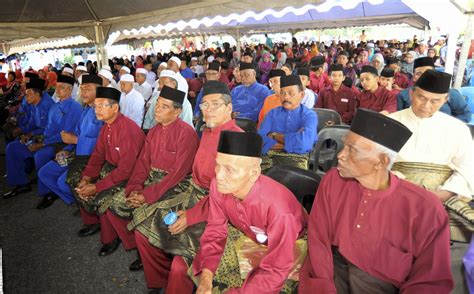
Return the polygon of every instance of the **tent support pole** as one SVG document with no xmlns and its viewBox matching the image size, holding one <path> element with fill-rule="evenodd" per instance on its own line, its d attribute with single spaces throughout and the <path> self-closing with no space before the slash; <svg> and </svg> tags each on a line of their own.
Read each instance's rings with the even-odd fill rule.
<svg viewBox="0 0 474 294">
<path fill-rule="evenodd" d="M 95 42 L 97 61 L 98 66 L 98 70 L 100 70 L 101 69 L 103 65 L 108 65 L 107 52 L 106 54 L 105 43 L 103 28 L 102 24 L 100 22 L 96 22 L 94 26 L 95 30 Z"/>
<path fill-rule="evenodd" d="M 237 26 L 236 31 L 236 50 L 240 55 L 241 50 L 240 37 L 240 30 Z"/>
<path fill-rule="evenodd" d="M 471 44 L 472 32 L 472 28 L 474 25 L 473 12 L 469 12 L 468 14 L 468 18 L 467 25 L 465 31 L 464 38 L 461 50 L 461 52 L 459 60 L 457 72 L 456 74 L 453 88 L 459 89 L 461 87 L 462 83 L 463 77 L 465 70 L 468 53 Z"/>
<path fill-rule="evenodd" d="M 454 70 L 455 59 L 456 43 L 459 36 L 459 31 L 450 31 L 449 34 L 447 48 L 447 53 L 445 67 L 445 72 L 448 73 L 452 74 Z"/>
</svg>

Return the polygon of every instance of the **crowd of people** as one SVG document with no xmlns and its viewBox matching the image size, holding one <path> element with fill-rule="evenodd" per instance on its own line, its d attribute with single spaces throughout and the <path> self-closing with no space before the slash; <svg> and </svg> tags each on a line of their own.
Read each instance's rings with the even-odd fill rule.
<svg viewBox="0 0 474 294">
<path fill-rule="evenodd" d="M 464 97 L 451 86 L 452 76 L 439 69 L 445 58 L 445 41 L 429 42 L 351 42 L 274 44 L 268 36 L 266 44 L 244 47 L 240 52 L 226 43 L 220 48 L 124 58 L 115 57 L 100 67 L 90 61 L 66 66 L 59 70 L 50 65 L 38 70 L 31 68 L 8 73 L 8 81 L 2 81 L 2 122 L 6 145 L 6 176 L 10 190 L 2 194 L 5 200 L 33 190 L 28 175 L 35 172 L 38 180 L 39 209 L 47 209 L 59 198 L 67 205 L 78 205 L 84 227 L 77 232 L 83 238 L 99 232 L 102 245 L 98 256 L 110 256 L 122 243 L 125 250 L 137 250 L 137 259 L 129 267 L 131 271 L 143 270 L 149 293 L 243 293 L 399 293 L 450 293 L 454 286 L 451 270 L 450 247 L 457 243 L 469 243 L 473 229 L 474 214 L 469 204 L 474 193 L 474 174 L 473 141 L 467 125 L 471 114 Z M 322 176 L 311 211 L 307 211 L 287 187 L 264 174 L 276 166 L 291 166 L 304 170 L 309 170 L 309 156 L 318 141 L 318 129 L 339 124 L 348 125 L 343 148 L 337 156 L 339 164 Z M 342 121 L 319 121 L 316 109 L 329 109 L 338 113 Z"/>
</svg>

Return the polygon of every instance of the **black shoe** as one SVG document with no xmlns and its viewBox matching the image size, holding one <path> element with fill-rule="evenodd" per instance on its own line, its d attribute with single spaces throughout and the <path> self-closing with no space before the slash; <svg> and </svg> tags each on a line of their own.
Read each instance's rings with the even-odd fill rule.
<svg viewBox="0 0 474 294">
<path fill-rule="evenodd" d="M 3 198 L 5 199 L 13 197 L 23 193 L 30 192 L 32 189 L 30 185 L 28 183 L 27 185 L 23 185 L 14 187 L 13 189 L 3 194 Z"/>
<path fill-rule="evenodd" d="M 148 289 L 148 294 L 163 294 L 165 293 L 164 288 L 152 288 Z"/>
<path fill-rule="evenodd" d="M 87 225 L 78 232 L 78 236 L 81 237 L 85 237 L 93 235 L 98 232 L 100 231 L 100 223 L 96 223 L 98 224 Z"/>
<path fill-rule="evenodd" d="M 143 270 L 143 266 L 141 258 L 139 253 L 137 249 L 137 258 L 134 262 L 130 264 L 129 269 L 131 271 L 138 271 Z"/>
<path fill-rule="evenodd" d="M 52 205 L 58 198 L 59 197 L 53 194 L 47 194 L 49 195 L 45 195 L 39 204 L 38 204 L 36 208 L 40 210 L 42 210 Z"/>
<path fill-rule="evenodd" d="M 118 238 L 117 238 L 110 243 L 103 245 L 101 249 L 100 248 L 99 256 L 106 256 L 111 254 L 115 251 L 116 251 L 120 243 L 120 239 Z"/>
</svg>

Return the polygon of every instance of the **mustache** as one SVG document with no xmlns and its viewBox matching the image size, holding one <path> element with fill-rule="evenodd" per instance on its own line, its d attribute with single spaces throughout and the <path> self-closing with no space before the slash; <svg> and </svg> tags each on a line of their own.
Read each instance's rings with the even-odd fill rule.
<svg viewBox="0 0 474 294">
<path fill-rule="evenodd" d="M 292 102 L 288 100 L 285 100 L 281 103 L 283 104 L 288 103 L 288 104 L 292 104 Z"/>
</svg>

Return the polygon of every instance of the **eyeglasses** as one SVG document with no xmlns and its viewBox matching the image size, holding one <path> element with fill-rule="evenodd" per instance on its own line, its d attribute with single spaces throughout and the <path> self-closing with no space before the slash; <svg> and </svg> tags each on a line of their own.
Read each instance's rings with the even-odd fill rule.
<svg viewBox="0 0 474 294">
<path fill-rule="evenodd" d="M 93 104 L 91 107 L 94 109 L 104 109 L 108 107 L 110 107 L 113 105 L 109 103 L 104 103 L 106 104 Z"/>
<path fill-rule="evenodd" d="M 215 110 L 222 106 L 222 105 L 226 105 L 226 103 L 219 103 L 215 102 L 211 103 L 205 102 L 200 104 L 199 105 L 199 106 L 201 110 L 205 110 L 209 109 L 211 110 Z"/>
</svg>

